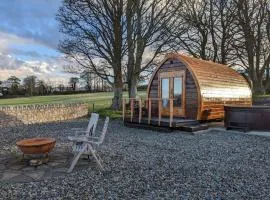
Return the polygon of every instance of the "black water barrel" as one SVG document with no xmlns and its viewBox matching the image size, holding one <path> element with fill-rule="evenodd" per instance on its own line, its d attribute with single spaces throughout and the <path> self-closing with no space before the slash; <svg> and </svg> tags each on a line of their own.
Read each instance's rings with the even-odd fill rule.
<svg viewBox="0 0 270 200">
<path fill-rule="evenodd" d="M 224 124 L 227 129 L 241 129 L 245 131 L 252 130 L 257 130 L 270 131 L 270 106 L 247 106 L 231 105 L 228 105 L 224 106 L 225 111 L 225 115 Z"/>
</svg>

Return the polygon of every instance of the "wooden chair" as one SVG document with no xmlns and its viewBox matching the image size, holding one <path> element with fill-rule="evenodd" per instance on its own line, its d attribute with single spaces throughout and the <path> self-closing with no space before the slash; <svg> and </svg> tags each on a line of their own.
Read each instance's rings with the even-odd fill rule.
<svg viewBox="0 0 270 200">
<path fill-rule="evenodd" d="M 99 114 L 95 113 L 91 113 L 91 117 L 90 117 L 88 125 L 86 129 L 84 128 L 73 128 L 70 130 L 75 131 L 75 136 L 77 136 L 81 133 L 84 133 L 85 136 L 90 136 L 91 134 L 91 136 L 95 135 L 96 127 L 97 127 L 97 123 L 99 118 Z"/>
<path fill-rule="evenodd" d="M 103 167 L 101 163 L 101 159 L 97 157 L 99 157 L 96 153 L 96 149 L 94 148 L 100 146 L 103 142 L 104 141 L 108 126 L 109 122 L 109 117 L 106 117 L 102 131 L 100 133 L 99 131 L 100 135 L 99 137 L 84 136 L 76 137 L 68 137 L 69 140 L 74 142 L 73 143 L 72 149 L 75 154 L 72 162 L 68 170 L 68 173 L 72 172 L 73 169 L 77 163 L 82 154 L 92 155 L 96 161 L 99 166 L 100 169 L 103 170 Z"/>
</svg>

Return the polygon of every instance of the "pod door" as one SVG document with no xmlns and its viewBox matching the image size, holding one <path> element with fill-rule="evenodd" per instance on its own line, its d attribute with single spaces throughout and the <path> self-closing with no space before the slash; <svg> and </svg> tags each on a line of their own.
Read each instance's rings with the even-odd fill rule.
<svg viewBox="0 0 270 200">
<path fill-rule="evenodd" d="M 159 97 L 161 100 L 161 112 L 162 116 L 169 116 L 171 111 L 172 113 L 173 111 L 173 116 L 176 117 L 184 117 L 185 115 L 185 72 L 183 71 L 179 71 L 175 72 L 161 72 L 159 75 Z M 169 104 L 171 100 L 172 104 Z"/>
</svg>

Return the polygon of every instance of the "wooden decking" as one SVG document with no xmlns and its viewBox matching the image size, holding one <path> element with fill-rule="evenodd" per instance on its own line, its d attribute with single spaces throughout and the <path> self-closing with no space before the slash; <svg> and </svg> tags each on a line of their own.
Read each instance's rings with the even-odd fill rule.
<svg viewBox="0 0 270 200">
<path fill-rule="evenodd" d="M 134 127 L 140 127 L 145 128 L 145 127 L 157 129 L 157 127 L 161 128 L 165 128 L 170 130 L 177 129 L 193 132 L 194 131 L 203 130 L 208 128 L 208 126 L 200 124 L 197 120 L 174 116 L 174 112 L 173 99 L 169 99 L 170 104 L 169 109 L 169 116 L 163 116 L 162 113 L 161 103 L 161 99 L 152 99 L 148 98 L 143 102 L 141 98 L 137 99 L 130 98 L 132 99 L 123 99 L 123 120 L 125 124 Z M 152 113 L 152 101 L 156 101 L 158 105 L 157 112 Z"/>
<path fill-rule="evenodd" d="M 141 124 L 147 124 L 156 126 L 169 127 L 170 125 L 170 118 L 166 117 L 162 117 L 160 121 L 160 126 L 159 123 L 159 118 L 157 117 L 152 117 L 150 121 L 150 124 L 147 117 L 142 117 L 141 120 Z M 196 124 L 199 122 L 195 120 L 194 120 L 179 118 L 174 118 L 172 122 L 172 127 L 178 127 L 182 125 L 192 124 Z M 139 118 L 137 117 L 133 117 L 132 122 L 130 118 L 126 118 L 125 121 L 126 122 L 135 123 L 139 123 Z"/>
<path fill-rule="evenodd" d="M 124 123 L 126 124 L 124 125 L 140 128 L 145 128 L 149 129 L 160 130 L 159 129 L 163 131 L 166 130 L 171 131 L 175 129 L 191 132 L 202 130 L 204 130 L 208 128 L 208 127 L 209 126 L 200 124 L 197 120 L 188 119 L 180 118 L 174 118 L 170 125 L 170 118 L 168 117 L 162 117 L 159 122 L 159 117 L 152 117 L 150 121 L 150 124 L 147 117 L 142 117 L 140 123 L 138 117 L 133 117 L 132 122 L 130 118 L 125 118 Z"/>
</svg>

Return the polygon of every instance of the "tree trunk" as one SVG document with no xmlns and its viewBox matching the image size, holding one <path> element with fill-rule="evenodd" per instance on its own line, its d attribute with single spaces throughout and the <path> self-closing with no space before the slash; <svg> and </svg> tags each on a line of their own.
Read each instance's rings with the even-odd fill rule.
<svg viewBox="0 0 270 200">
<path fill-rule="evenodd" d="M 265 94 L 265 88 L 262 81 L 260 80 L 257 80 L 253 81 L 253 94 L 258 95 Z"/>
<path fill-rule="evenodd" d="M 123 85 L 122 76 L 121 72 L 117 72 L 119 73 L 115 73 L 114 82 L 113 90 L 114 94 L 114 96 L 112 100 L 112 109 L 116 110 L 120 110 L 122 106 L 123 89 Z"/>
<path fill-rule="evenodd" d="M 131 76 L 130 80 L 128 80 L 128 86 L 129 98 L 136 98 L 137 90 L 137 77 Z"/>
<path fill-rule="evenodd" d="M 266 68 L 266 72 L 264 73 L 266 73 L 265 84 L 265 93 L 268 94 L 270 90 L 270 70 L 269 72 L 270 69 L 270 65 L 268 64 Z"/>
</svg>

